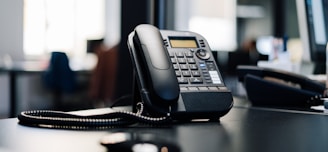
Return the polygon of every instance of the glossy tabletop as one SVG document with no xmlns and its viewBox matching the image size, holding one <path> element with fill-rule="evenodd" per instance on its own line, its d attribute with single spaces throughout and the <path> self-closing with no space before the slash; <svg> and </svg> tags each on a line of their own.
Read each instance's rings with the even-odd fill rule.
<svg viewBox="0 0 328 152">
<path fill-rule="evenodd" d="M 64 152 L 68 151 L 73 152 L 104 152 L 108 150 L 99 143 L 101 139 L 113 133 L 120 132 L 130 133 L 139 136 L 147 135 L 153 140 L 158 140 L 165 141 L 176 144 L 183 152 L 219 152 L 223 151 L 232 152 L 280 152 L 284 151 L 303 152 L 328 151 L 328 116 L 324 114 L 305 112 L 263 108 L 241 107 L 234 107 L 228 114 L 221 118 L 221 122 L 193 122 L 174 124 L 167 126 L 156 127 L 135 125 L 131 127 L 113 128 L 101 130 L 76 130 L 54 129 L 36 128 L 19 125 L 17 118 L 6 119 L 0 120 L 0 152 L 34 152 L 57 151 Z"/>
</svg>

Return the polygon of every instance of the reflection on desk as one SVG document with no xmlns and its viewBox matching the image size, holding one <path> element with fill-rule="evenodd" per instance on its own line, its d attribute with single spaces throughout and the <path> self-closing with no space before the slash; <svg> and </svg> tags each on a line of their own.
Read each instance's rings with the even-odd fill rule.
<svg viewBox="0 0 328 152">
<path fill-rule="evenodd" d="M 89 151 L 105 152 L 106 148 L 100 145 L 100 140 L 106 135 L 117 132 L 129 132 L 137 134 L 150 134 L 163 139 L 177 144 L 183 152 L 215 152 L 219 151 L 228 152 L 261 152 L 294 151 L 301 152 L 326 151 L 328 147 L 326 143 L 328 140 L 328 117 L 325 115 L 284 110 L 278 110 L 266 108 L 256 108 L 234 107 L 228 114 L 221 118 L 221 122 L 203 122 L 181 123 L 165 126 L 154 127 L 146 126 L 139 126 L 119 128 L 115 128 L 104 130 L 59 130 L 53 129 L 35 128 L 18 125 L 16 118 L 0 120 L 0 135 L 4 140 L 0 140 L 0 146 L 3 150 L 18 152 L 22 151 L 27 152 L 61 151 L 65 152 L 68 151 L 91 152 Z"/>
</svg>

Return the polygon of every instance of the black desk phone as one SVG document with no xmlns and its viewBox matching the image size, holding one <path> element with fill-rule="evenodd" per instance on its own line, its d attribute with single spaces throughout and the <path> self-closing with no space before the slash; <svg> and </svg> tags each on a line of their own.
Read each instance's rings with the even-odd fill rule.
<svg viewBox="0 0 328 152">
<path fill-rule="evenodd" d="M 304 76 L 298 74 L 276 69 L 268 68 L 263 68 L 255 66 L 248 66 L 244 65 L 242 66 L 238 66 L 237 70 L 239 81 L 243 83 L 249 100 L 256 106 L 267 106 L 290 107 L 307 107 L 319 105 L 323 104 L 321 98 L 325 97 L 325 85 L 319 82 L 310 79 Z"/>
<path fill-rule="evenodd" d="M 151 25 L 144 24 L 136 27 L 134 31 L 129 35 L 128 44 L 134 67 L 135 83 L 135 94 L 136 98 L 135 102 L 138 102 L 138 98 L 141 99 L 150 115 L 164 115 L 169 114 L 174 119 L 180 120 L 197 119 L 217 119 L 224 115 L 232 108 L 233 102 L 231 93 L 225 86 L 209 46 L 204 37 L 198 34 L 192 32 L 160 30 Z"/>
<path fill-rule="evenodd" d="M 67 126 L 98 127 L 102 127 L 120 125 L 124 125 L 138 122 L 154 124 L 166 124 L 173 121 L 184 121 L 196 119 L 202 119 L 217 120 L 224 115 L 229 112 L 233 105 L 233 101 L 232 94 L 225 85 L 214 59 L 209 46 L 204 37 L 198 34 L 191 32 L 160 30 L 153 25 L 143 24 L 136 27 L 134 31 L 130 33 L 127 41 L 134 69 L 134 97 L 133 112 L 121 111 L 111 113 L 103 115 L 91 116 L 79 116 L 56 111 L 30 111 L 22 112 L 18 117 L 21 124 L 42 126 Z"/>
</svg>

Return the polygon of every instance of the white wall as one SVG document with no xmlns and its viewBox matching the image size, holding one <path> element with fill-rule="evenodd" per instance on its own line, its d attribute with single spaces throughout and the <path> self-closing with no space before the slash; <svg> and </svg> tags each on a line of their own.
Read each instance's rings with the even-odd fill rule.
<svg viewBox="0 0 328 152">
<path fill-rule="evenodd" d="M 106 12 L 105 19 L 105 31 L 106 29 L 105 36 L 105 43 L 110 47 L 112 47 L 118 44 L 120 40 L 121 36 L 120 38 L 121 31 L 120 33 L 121 20 L 120 12 L 121 14 L 121 1 L 119 0 L 105 0 L 105 14 Z"/>
<path fill-rule="evenodd" d="M 0 63 L 3 63 L 4 55 L 10 55 L 13 60 L 23 60 L 23 0 L 0 0 Z M 9 116 L 9 75 L 5 72 L 0 74 L 0 118 Z"/>
<path fill-rule="evenodd" d="M 0 118 L 5 118 L 9 116 L 9 88 L 8 90 L 9 82 L 9 75 L 8 77 L 7 73 L 0 73 Z"/>
<path fill-rule="evenodd" d="M 0 0 L 0 66 L 3 66 L 3 62 L 4 56 L 10 55 L 11 59 L 15 61 L 20 61 L 24 59 L 23 46 L 23 0 Z M 9 117 L 10 107 L 10 95 L 9 76 L 8 72 L 0 73 L 0 118 Z M 19 110 L 24 109 L 20 107 L 22 103 L 29 104 L 25 102 L 27 100 L 19 99 L 17 109 Z M 18 84 L 18 88 L 21 90 L 23 84 Z"/>
<path fill-rule="evenodd" d="M 22 60 L 24 56 L 23 53 L 23 0 L 0 0 L 0 54 L 0 60 L 4 55 L 9 54 L 13 60 L 17 61 Z"/>
</svg>

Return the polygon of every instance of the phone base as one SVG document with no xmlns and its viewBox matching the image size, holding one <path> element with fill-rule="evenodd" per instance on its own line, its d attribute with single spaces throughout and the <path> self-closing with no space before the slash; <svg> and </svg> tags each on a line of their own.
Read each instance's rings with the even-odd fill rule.
<svg viewBox="0 0 328 152">
<path fill-rule="evenodd" d="M 224 91 L 220 92 L 181 92 L 181 95 L 177 105 L 172 107 L 171 114 L 172 119 L 182 120 L 185 119 L 218 119 L 223 116 L 229 112 L 233 105 L 233 99 L 231 93 L 228 91 Z"/>
</svg>

